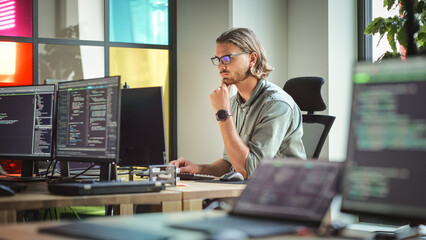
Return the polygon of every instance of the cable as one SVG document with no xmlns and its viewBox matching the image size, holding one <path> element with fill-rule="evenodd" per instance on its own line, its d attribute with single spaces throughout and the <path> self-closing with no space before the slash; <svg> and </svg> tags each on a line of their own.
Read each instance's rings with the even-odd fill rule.
<svg viewBox="0 0 426 240">
<path fill-rule="evenodd" d="M 50 162 L 46 170 L 45 178 L 49 177 L 48 176 L 49 170 L 53 162 L 55 162 L 55 166 L 56 164 L 56 160 L 55 159 L 51 161 Z M 53 175 L 55 168 L 53 168 L 52 171 L 52 175 L 51 175 L 53 178 Z"/>
<path fill-rule="evenodd" d="M 92 165 L 80 173 L 72 177 L 72 178 L 76 178 L 87 172 L 89 170 L 93 168 L 96 164 L 92 164 Z"/>
<path fill-rule="evenodd" d="M 68 206 L 68 208 L 72 211 L 79 221 L 81 221 L 81 219 L 77 213 L 72 207 Z"/>
</svg>

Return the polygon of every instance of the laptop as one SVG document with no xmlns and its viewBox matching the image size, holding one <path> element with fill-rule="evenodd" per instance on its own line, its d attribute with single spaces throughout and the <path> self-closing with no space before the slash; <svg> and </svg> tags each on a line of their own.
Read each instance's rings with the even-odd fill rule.
<svg viewBox="0 0 426 240">
<path fill-rule="evenodd" d="M 56 194 L 62 195 L 75 196 L 98 195 L 105 194 L 117 194 L 138 193 L 155 192 L 159 192 L 165 189 L 164 182 L 154 181 L 131 181 L 127 182 L 115 181 L 102 182 L 90 181 L 86 181 L 82 180 L 81 182 L 52 182 L 48 183 L 48 188 L 49 192 Z"/>
<path fill-rule="evenodd" d="M 205 232 L 212 235 L 231 228 L 245 233 L 250 237 L 261 237 L 294 233 L 302 229 L 319 227 L 328 209 L 333 198 L 336 194 L 341 170 L 341 163 L 325 162 L 314 160 L 285 159 L 263 159 L 248 183 L 247 186 L 233 207 L 230 213 L 224 216 L 207 217 L 201 220 L 169 224 L 171 227 Z"/>
</svg>

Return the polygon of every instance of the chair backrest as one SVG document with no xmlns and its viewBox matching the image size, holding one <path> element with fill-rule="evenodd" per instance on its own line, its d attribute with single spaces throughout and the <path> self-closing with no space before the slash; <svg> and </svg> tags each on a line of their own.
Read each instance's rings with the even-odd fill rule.
<svg viewBox="0 0 426 240">
<path fill-rule="evenodd" d="M 330 130 L 334 122 L 335 118 L 334 116 L 324 115 L 318 115 L 304 114 L 303 117 L 303 125 L 304 135 L 302 136 L 302 140 L 304 144 L 306 153 L 308 158 L 313 158 L 315 159 L 319 157 L 322 148 L 324 144 Z"/>
<path fill-rule="evenodd" d="M 320 77 L 300 77 L 294 78 L 288 80 L 285 84 L 283 88 L 287 93 L 291 95 L 302 111 L 306 111 L 310 114 L 312 114 L 316 111 L 322 111 L 326 109 L 326 105 L 321 95 L 321 88 L 324 83 L 324 79 Z"/>
<path fill-rule="evenodd" d="M 303 122 L 304 134 L 302 138 L 308 158 L 318 158 L 325 141 L 335 119 L 334 116 L 314 114 L 315 111 L 322 111 L 326 109 L 326 105 L 321 96 L 321 88 L 324 83 L 324 79 L 320 77 L 300 77 L 296 78 L 292 78 L 286 82 L 283 88 L 296 102 L 301 110 L 308 113 L 303 115 Z"/>
</svg>

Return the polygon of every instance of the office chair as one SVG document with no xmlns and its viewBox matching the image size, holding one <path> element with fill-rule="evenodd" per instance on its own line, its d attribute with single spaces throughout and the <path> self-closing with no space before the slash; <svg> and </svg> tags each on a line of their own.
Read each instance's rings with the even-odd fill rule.
<svg viewBox="0 0 426 240">
<path fill-rule="evenodd" d="M 290 79 L 286 82 L 283 88 L 296 102 L 301 110 L 307 112 L 307 114 L 303 114 L 303 122 L 304 134 L 302 138 L 308 158 L 318 158 L 322 148 L 335 119 L 335 116 L 314 114 L 315 111 L 322 111 L 326 109 L 326 105 L 323 100 L 321 94 L 321 88 L 324 83 L 324 79 L 320 77 L 299 77 Z"/>
</svg>

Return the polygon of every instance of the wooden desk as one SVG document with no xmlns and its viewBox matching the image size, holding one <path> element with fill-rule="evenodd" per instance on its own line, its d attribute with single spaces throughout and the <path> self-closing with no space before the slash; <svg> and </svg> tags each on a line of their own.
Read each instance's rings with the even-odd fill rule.
<svg viewBox="0 0 426 240">
<path fill-rule="evenodd" d="M 84 206 L 107 205 L 119 205 L 120 209 L 120 215 L 132 215 L 135 204 L 161 204 L 162 212 L 181 211 L 182 194 L 180 192 L 167 190 L 159 192 L 149 193 L 120 194 L 108 195 L 76 196 L 64 196 L 51 194 L 47 189 L 47 182 L 32 182 L 28 184 L 28 189 L 20 193 L 16 193 L 15 196 L 0 197 L 0 223 L 12 222 L 16 222 L 16 210 L 24 210 L 73 206 Z"/>
<path fill-rule="evenodd" d="M 239 184 L 217 183 L 202 182 L 192 181 L 181 181 L 180 183 L 184 184 L 189 186 L 179 186 L 166 188 L 173 191 L 177 191 L 182 193 L 182 211 L 194 211 L 202 210 L 202 200 L 210 198 L 232 198 L 239 197 L 242 192 L 246 186 L 245 184 Z"/>
<path fill-rule="evenodd" d="M 193 240 L 206 239 L 207 235 L 201 232 L 176 229 L 168 227 L 169 224 L 179 222 L 191 220 L 198 220 L 202 221 L 203 218 L 226 214 L 221 211 L 201 212 L 197 212 L 164 213 L 166 214 L 154 213 L 140 214 L 132 216 L 118 216 L 103 218 L 89 219 L 84 221 L 102 225 L 106 227 L 111 226 L 121 228 L 119 232 L 124 232 L 129 229 L 141 231 L 141 239 L 143 236 L 143 232 L 154 233 L 159 233 L 166 236 L 170 240 Z M 0 238 L 3 240 L 19 240 L 23 239 L 42 240 L 67 240 L 80 239 L 76 238 L 66 237 L 38 232 L 38 228 L 65 224 L 69 223 L 64 221 L 62 222 L 50 222 L 7 225 L 0 225 Z M 310 235 L 300 236 L 287 235 L 285 236 L 279 236 L 264 238 L 260 239 L 276 240 L 280 239 L 287 240 L 320 240 L 329 239 L 340 240 L 345 238 L 326 237 L 327 238 Z"/>
</svg>

